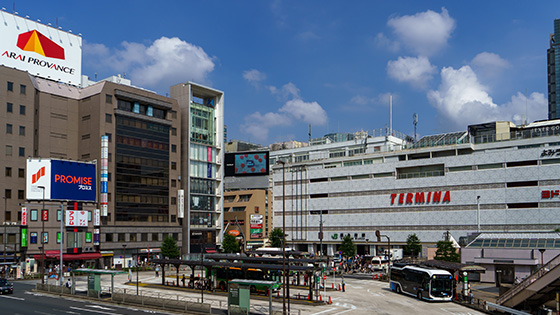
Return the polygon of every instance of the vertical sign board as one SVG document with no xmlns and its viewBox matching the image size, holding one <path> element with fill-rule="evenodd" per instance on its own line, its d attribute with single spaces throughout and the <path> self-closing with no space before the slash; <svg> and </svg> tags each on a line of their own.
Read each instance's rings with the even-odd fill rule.
<svg viewBox="0 0 560 315">
<path fill-rule="evenodd" d="M 98 228 L 96 229 L 94 229 L 93 236 L 93 244 L 96 245 L 100 245 L 100 229 Z"/>
<path fill-rule="evenodd" d="M 22 207 L 22 212 L 21 225 L 23 226 L 27 226 L 28 224 L 28 211 L 27 207 Z"/>
<path fill-rule="evenodd" d="M 0 64 L 29 72 L 29 74 L 73 85 L 79 85 L 81 81 L 81 74 L 82 38 L 71 33 L 2 11 L 1 10 L 2 30 L 0 34 Z"/>
<path fill-rule="evenodd" d="M 177 207 L 178 218 L 184 218 L 184 190 L 180 189 L 179 191 L 178 189 Z"/>
<path fill-rule="evenodd" d="M 108 136 L 104 134 L 101 138 L 101 158 L 100 181 L 100 198 L 101 216 L 108 216 Z"/>
<path fill-rule="evenodd" d="M 96 164 L 52 159 L 27 159 L 26 192 L 26 199 L 39 201 L 44 199 L 49 200 L 72 200 L 86 202 L 97 202 L 96 181 Z M 44 187 L 44 195 L 43 189 L 39 187 Z"/>
<path fill-rule="evenodd" d="M 22 228 L 21 231 L 21 246 L 23 247 L 27 247 L 28 245 L 28 229 L 26 228 Z"/>
<path fill-rule="evenodd" d="M 88 225 L 88 211 L 78 210 L 67 210 L 65 214 L 65 222 L 67 227 L 87 227 Z"/>
<path fill-rule="evenodd" d="M 250 217 L 250 237 L 251 239 L 258 238 L 262 238 L 263 234 L 263 215 L 251 214 Z"/>
<path fill-rule="evenodd" d="M 100 226 L 100 209 L 94 209 L 94 214 L 93 225 L 96 226 Z"/>
</svg>

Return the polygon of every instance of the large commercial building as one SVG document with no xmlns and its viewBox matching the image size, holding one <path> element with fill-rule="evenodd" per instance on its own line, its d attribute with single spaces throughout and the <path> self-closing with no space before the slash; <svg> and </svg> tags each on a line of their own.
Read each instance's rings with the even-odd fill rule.
<svg viewBox="0 0 560 315">
<path fill-rule="evenodd" d="M 0 263 L 27 262 L 22 267 L 29 271 L 36 270 L 36 259 L 44 250 L 48 259 L 57 260 L 60 243 L 59 233 L 60 229 L 60 207 L 87 211 L 88 226 L 79 230 L 73 247 L 64 241 L 65 258 L 103 266 L 130 265 L 137 259 L 141 260 L 157 254 L 165 236 L 172 236 L 183 249 L 182 254 L 200 251 L 201 243 L 213 249 L 219 244 L 222 216 L 223 105 L 224 97 L 222 92 L 192 82 L 182 83 L 171 88 L 171 97 L 163 96 L 142 88 L 132 86 L 130 80 L 117 75 L 95 83 L 81 75 L 81 37 L 1 11 L 5 22 L 0 28 L 0 120 L 4 133 L 0 140 L 4 152 L 0 157 L 4 178 L 0 183 L 4 204 L 0 217 L 4 224 L 0 230 Z M 46 211 L 42 211 L 43 201 L 26 199 L 26 177 L 37 170 L 26 170 L 28 159 L 53 159 L 86 161 L 97 164 L 97 201 L 88 203 L 71 200 L 44 201 Z M 30 215 L 26 226 L 22 224 L 22 208 Z M 94 226 L 94 209 L 100 209 L 100 222 Z M 48 213 L 42 221 L 40 213 Z M 43 230 L 44 246 L 40 235 Z"/>
<path fill-rule="evenodd" d="M 379 243 L 375 235 L 376 230 L 389 237 L 392 245 L 403 246 L 409 234 L 416 233 L 423 244 L 434 244 L 449 233 L 457 240 L 477 231 L 486 232 L 537 232 L 552 231 L 560 226 L 559 188 L 560 182 L 560 119 L 517 126 L 510 122 L 494 122 L 469 126 L 467 131 L 427 136 L 414 143 L 408 137 L 384 130 L 357 134 L 349 141 L 335 142 L 288 150 L 271 151 L 271 162 L 274 166 L 274 226 L 282 227 L 283 202 L 286 210 L 286 231 L 289 241 L 293 241 L 300 250 L 319 252 L 320 218 L 322 218 L 324 250 L 331 255 L 336 253 L 343 236 L 350 235 L 358 246 L 358 253 L 374 253 L 387 243 L 384 237 Z M 284 160 L 285 166 L 276 161 Z"/>
</svg>

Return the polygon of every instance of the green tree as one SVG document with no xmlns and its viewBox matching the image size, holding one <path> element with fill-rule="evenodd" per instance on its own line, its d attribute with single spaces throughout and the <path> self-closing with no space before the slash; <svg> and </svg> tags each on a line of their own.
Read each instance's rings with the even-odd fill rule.
<svg viewBox="0 0 560 315">
<path fill-rule="evenodd" d="M 283 230 L 280 228 L 274 228 L 271 232 L 270 234 L 269 241 L 271 247 L 275 247 L 280 248 L 282 247 L 282 241 L 284 234 Z"/>
<path fill-rule="evenodd" d="M 418 237 L 414 232 L 413 234 L 409 234 L 406 241 L 406 245 L 403 250 L 405 255 L 407 255 L 415 257 L 421 252 L 422 248 L 422 246 Z"/>
<path fill-rule="evenodd" d="M 348 234 L 346 235 L 345 235 L 342 241 L 342 243 L 339 249 L 342 253 L 343 258 L 344 257 L 350 257 L 355 256 L 356 252 L 356 246 L 353 241 L 350 235 Z"/>
<path fill-rule="evenodd" d="M 234 236 L 226 233 L 224 236 L 222 243 L 222 249 L 224 253 L 236 253 L 240 251 L 239 243 L 238 242 Z"/>
<path fill-rule="evenodd" d="M 162 256 L 170 258 L 170 259 L 177 258 L 180 256 L 180 252 L 176 241 L 173 237 L 169 236 L 167 236 L 163 241 L 161 247 L 161 252 Z"/>
<path fill-rule="evenodd" d="M 438 260 L 454 262 L 460 262 L 460 258 L 459 255 L 456 250 L 453 246 L 453 243 L 450 241 L 439 241 L 437 244 L 437 248 L 436 255 L 434 259 Z"/>
</svg>

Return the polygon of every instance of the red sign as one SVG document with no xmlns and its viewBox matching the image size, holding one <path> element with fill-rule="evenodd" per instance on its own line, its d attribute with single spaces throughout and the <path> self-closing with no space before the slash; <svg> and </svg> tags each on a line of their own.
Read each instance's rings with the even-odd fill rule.
<svg viewBox="0 0 560 315">
<path fill-rule="evenodd" d="M 42 212 L 42 221 L 48 221 L 49 214 L 48 209 L 43 209 Z"/>
<path fill-rule="evenodd" d="M 58 45 L 53 41 L 36 30 L 34 30 L 24 33 L 23 33 L 18 36 L 17 47 L 25 51 L 31 51 L 50 58 L 65 59 L 64 48 Z"/>
<path fill-rule="evenodd" d="M 436 191 L 432 192 L 424 192 L 408 193 L 392 194 L 390 195 L 391 201 L 391 205 L 394 205 L 396 201 L 400 205 L 424 204 L 445 203 L 450 203 L 450 191 Z"/>
<path fill-rule="evenodd" d="M 544 199 L 551 199 L 557 197 L 559 197 L 560 193 L 560 190 L 543 190 L 541 194 L 541 198 Z"/>
<path fill-rule="evenodd" d="M 241 233 L 237 230 L 231 230 L 227 232 L 229 233 L 228 234 L 233 236 L 237 236 Z"/>
<path fill-rule="evenodd" d="M 23 226 L 27 226 L 28 224 L 28 214 L 27 207 L 22 207 L 22 214 L 21 225 Z"/>
</svg>

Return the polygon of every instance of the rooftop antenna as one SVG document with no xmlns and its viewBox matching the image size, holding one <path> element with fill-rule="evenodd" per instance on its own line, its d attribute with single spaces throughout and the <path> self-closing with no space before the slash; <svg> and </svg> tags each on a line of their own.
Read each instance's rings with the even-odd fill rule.
<svg viewBox="0 0 560 315">
<path fill-rule="evenodd" d="M 415 113 L 413 115 L 414 132 L 414 143 L 416 143 L 417 139 L 417 131 L 416 133 L 418 120 L 418 115 L 419 114 Z"/>
<path fill-rule="evenodd" d="M 311 124 L 309 124 L 308 127 L 308 134 L 309 144 L 311 141 Z"/>
<path fill-rule="evenodd" d="M 527 115 L 528 111 L 527 113 L 528 103 L 528 92 L 526 87 L 526 106 L 525 121 L 524 125 L 527 125 L 528 119 Z"/>
<path fill-rule="evenodd" d="M 390 124 L 389 135 L 392 135 L 393 128 L 392 127 L 392 95 L 390 95 Z"/>
</svg>

